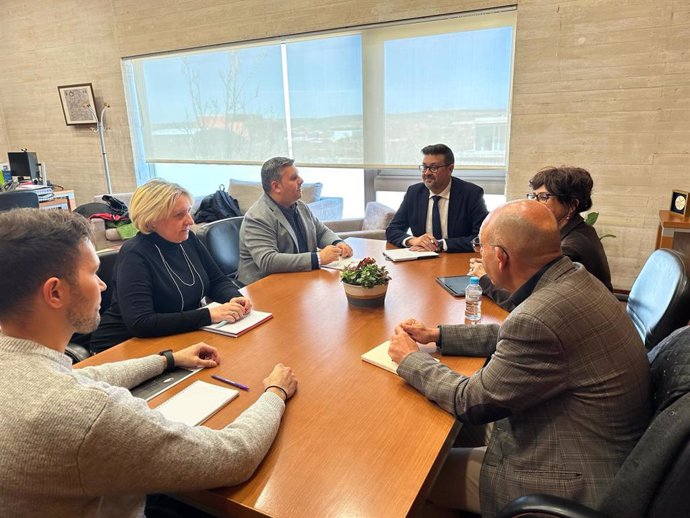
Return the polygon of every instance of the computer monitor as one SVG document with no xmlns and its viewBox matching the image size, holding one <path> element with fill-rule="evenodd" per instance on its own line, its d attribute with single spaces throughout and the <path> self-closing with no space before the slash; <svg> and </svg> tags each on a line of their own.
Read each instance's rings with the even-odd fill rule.
<svg viewBox="0 0 690 518">
<path fill-rule="evenodd" d="M 39 180 L 39 171 L 36 153 L 23 151 L 21 152 L 8 152 L 9 165 L 12 172 L 12 176 L 17 177 L 22 177 L 27 180 Z"/>
</svg>

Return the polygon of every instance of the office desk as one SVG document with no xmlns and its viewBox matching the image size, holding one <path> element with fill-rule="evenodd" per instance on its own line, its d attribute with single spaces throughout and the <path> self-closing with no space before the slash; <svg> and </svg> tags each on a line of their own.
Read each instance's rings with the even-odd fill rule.
<svg viewBox="0 0 690 518">
<path fill-rule="evenodd" d="M 690 218 L 675 213 L 667 210 L 659 210 L 659 221 L 656 240 L 655 249 L 666 248 L 678 250 L 690 255 Z"/>
<path fill-rule="evenodd" d="M 404 517 L 423 499 L 460 427 L 453 417 L 433 404 L 397 376 L 361 361 L 360 355 L 390 337 L 395 325 L 407 317 L 417 317 L 431 324 L 461 322 L 464 315 L 464 300 L 452 297 L 435 282 L 435 276 L 466 274 L 471 254 L 442 254 L 440 258 L 399 263 L 385 262 L 392 276 L 384 308 L 364 309 L 349 307 L 337 271 L 326 270 L 273 275 L 248 286 L 246 292 L 257 309 L 273 312 L 275 318 L 236 339 L 202 331 L 155 339 L 133 339 L 79 364 L 88 365 L 140 356 L 171 347 L 177 349 L 201 340 L 220 348 L 223 363 L 216 369 L 199 373 L 195 379 L 209 380 L 214 371 L 252 387 L 204 424 L 212 428 L 224 427 L 260 396 L 263 379 L 277 361 L 292 366 L 299 380 L 298 394 L 288 403 L 279 434 L 268 455 L 250 480 L 240 486 L 176 495 L 181 499 L 220 516 L 308 518 L 345 517 L 387 518 Z M 348 239 L 357 257 L 371 256 L 383 264 L 384 241 Z M 443 357 L 442 362 L 468 375 L 483 366 L 484 358 Z M 483 322 L 501 322 L 506 313 L 485 298 Z M 154 407 L 190 383 L 185 381 L 152 401 Z"/>
<path fill-rule="evenodd" d="M 61 209 L 73 211 L 76 207 L 76 203 L 75 199 L 74 190 L 53 191 L 53 200 L 38 203 L 41 209 Z"/>
</svg>

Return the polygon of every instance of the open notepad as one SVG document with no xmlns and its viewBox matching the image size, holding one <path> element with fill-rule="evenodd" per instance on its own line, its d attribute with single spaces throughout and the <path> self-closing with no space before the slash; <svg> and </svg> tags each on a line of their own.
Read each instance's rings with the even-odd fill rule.
<svg viewBox="0 0 690 518">
<path fill-rule="evenodd" d="M 214 414 L 238 395 L 238 390 L 222 387 L 199 380 L 193 383 L 174 396 L 160 405 L 155 409 L 162 413 L 168 420 L 194 426 L 198 425 Z"/>
<path fill-rule="evenodd" d="M 223 322 L 201 327 L 202 330 L 204 330 L 232 337 L 237 337 L 245 333 L 273 317 L 272 313 L 253 310 L 242 319 L 236 322 Z M 209 307 L 213 307 L 219 303 L 212 303 L 207 306 Z"/>
<path fill-rule="evenodd" d="M 361 359 L 366 362 L 379 367 L 392 373 L 397 374 L 398 364 L 391 359 L 388 353 L 390 343 L 389 339 L 381 344 L 375 347 L 362 355 Z M 436 351 L 436 348 L 435 344 L 420 344 L 419 347 L 421 351 L 431 353 Z"/>
<path fill-rule="evenodd" d="M 429 258 L 438 257 L 439 253 L 431 251 L 413 251 L 407 248 L 403 248 L 399 249 L 391 249 L 383 251 L 383 255 L 389 259 L 395 262 L 407 261 L 425 258 Z"/>
</svg>

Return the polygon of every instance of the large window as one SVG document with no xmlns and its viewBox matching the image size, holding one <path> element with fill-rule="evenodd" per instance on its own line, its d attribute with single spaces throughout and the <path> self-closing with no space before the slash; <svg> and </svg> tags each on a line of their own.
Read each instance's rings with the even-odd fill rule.
<svg viewBox="0 0 690 518">
<path fill-rule="evenodd" d="M 188 171 L 185 185 L 217 187 L 219 170 L 236 177 L 256 176 L 260 163 L 274 155 L 294 156 L 298 165 L 319 176 L 325 187 L 344 168 L 359 172 L 357 178 L 363 178 L 362 171 L 376 171 L 381 180 L 381 190 L 386 190 L 386 177 L 416 179 L 421 146 L 444 141 L 455 151 L 457 172 L 465 169 L 493 171 L 503 174 L 507 166 L 515 11 L 504 11 L 398 24 L 240 45 L 125 59 L 123 64 L 138 180 L 169 175 L 180 181 L 180 171 Z M 355 204 L 363 208 L 363 193 Z M 363 188 L 352 189 L 359 198 Z M 340 195 L 349 196 L 346 188 Z"/>
</svg>

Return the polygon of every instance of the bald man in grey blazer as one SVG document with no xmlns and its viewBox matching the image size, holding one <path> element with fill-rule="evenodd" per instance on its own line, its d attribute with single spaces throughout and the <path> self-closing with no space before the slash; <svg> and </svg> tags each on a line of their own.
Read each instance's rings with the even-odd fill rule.
<svg viewBox="0 0 690 518">
<path fill-rule="evenodd" d="M 494 423 L 488 447 L 452 449 L 429 496 L 430 506 L 469 510 L 490 518 L 513 498 L 530 493 L 546 493 L 570 498 L 592 506 L 604 494 L 614 475 L 647 426 L 650 413 L 648 363 L 643 344 L 622 306 L 606 287 L 583 268 L 562 255 L 557 224 L 551 212 L 542 204 L 526 200 L 506 204 L 492 212 L 481 227 L 479 247 L 485 269 L 494 284 L 511 291 L 515 308 L 501 325 L 446 325 L 434 328 L 411 319 L 396 327 L 388 353 L 399 365 L 398 374 L 430 399 L 468 425 Z M 417 343 L 435 342 L 444 355 L 492 356 L 486 366 L 470 377 L 457 374 L 418 349 Z"/>
<path fill-rule="evenodd" d="M 301 186 L 303 181 L 292 159 L 281 157 L 274 157 L 263 164 L 261 174 L 264 193 L 246 212 L 240 231 L 240 259 L 237 276 L 238 280 L 245 284 L 249 284 L 272 273 L 287 272 L 308 271 L 337 260 L 341 257 L 351 257 L 352 249 L 313 215 L 305 203 L 301 201 Z"/>
</svg>

